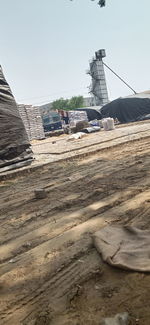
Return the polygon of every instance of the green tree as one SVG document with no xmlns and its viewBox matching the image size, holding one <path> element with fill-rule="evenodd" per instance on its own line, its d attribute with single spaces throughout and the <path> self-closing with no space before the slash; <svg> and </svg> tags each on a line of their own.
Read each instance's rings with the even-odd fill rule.
<svg viewBox="0 0 150 325">
<path fill-rule="evenodd" d="M 104 7 L 106 3 L 106 0 L 99 0 L 98 3 L 98 4 L 100 7 Z M 90 1 L 94 1 L 96 0 L 92 0 Z M 74 0 L 70 0 L 72 1 Z"/>
<path fill-rule="evenodd" d="M 84 101 L 83 96 L 76 96 L 72 97 L 69 101 L 69 109 L 72 109 L 70 110 L 83 107 L 83 105 Z"/>
<path fill-rule="evenodd" d="M 52 109 L 57 110 L 55 109 L 65 110 L 63 109 L 68 109 L 69 107 L 69 101 L 70 100 L 61 98 L 57 100 L 55 100 L 52 104 Z"/>
<path fill-rule="evenodd" d="M 57 100 L 55 100 L 52 104 L 52 109 L 57 110 L 55 109 L 66 110 L 72 110 L 74 109 L 83 107 L 84 100 L 83 96 L 75 96 L 70 99 L 65 99 L 61 98 Z"/>
<path fill-rule="evenodd" d="M 104 7 L 106 3 L 106 1 L 105 0 L 101 0 L 97 3 L 101 6 L 99 7 Z"/>
<path fill-rule="evenodd" d="M 100 7 L 104 7 L 106 3 L 106 0 L 99 0 L 98 3 L 98 4 Z M 90 1 L 94 1 L 96 0 L 92 0 Z"/>
</svg>

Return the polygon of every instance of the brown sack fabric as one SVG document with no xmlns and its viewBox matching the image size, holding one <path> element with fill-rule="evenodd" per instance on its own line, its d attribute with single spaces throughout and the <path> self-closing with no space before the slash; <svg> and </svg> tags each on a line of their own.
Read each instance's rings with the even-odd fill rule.
<svg viewBox="0 0 150 325">
<path fill-rule="evenodd" d="M 109 264 L 115 267 L 125 269 L 138 271 L 143 272 L 150 272 L 150 230 L 141 230 L 134 227 L 128 226 L 107 226 L 96 232 L 93 236 L 94 244 L 98 252 L 102 255 L 102 259 Z"/>
</svg>

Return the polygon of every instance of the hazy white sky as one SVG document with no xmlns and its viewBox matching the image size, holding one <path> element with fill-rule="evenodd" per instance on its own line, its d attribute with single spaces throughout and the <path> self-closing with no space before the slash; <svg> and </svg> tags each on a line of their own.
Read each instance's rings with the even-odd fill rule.
<svg viewBox="0 0 150 325">
<path fill-rule="evenodd" d="M 2 66 L 6 77 L 18 102 L 37 104 L 48 102 L 60 97 L 69 97 L 75 95 L 88 95 L 88 86 L 90 83 L 90 78 L 86 73 L 91 58 L 98 49 L 105 48 L 107 56 L 104 61 L 119 74 L 138 92 L 150 88 L 149 76 L 150 72 L 150 43 L 149 39 L 150 21 L 149 17 L 150 13 L 150 0 L 106 0 L 107 4 L 105 8 L 98 8 L 97 1 L 82 0 L 0 0 L 1 15 L 0 24 L 1 35 L 0 38 L 0 62 Z M 133 93 L 108 71 L 106 70 L 106 74 L 109 96 L 110 100 L 111 99 Z"/>
</svg>

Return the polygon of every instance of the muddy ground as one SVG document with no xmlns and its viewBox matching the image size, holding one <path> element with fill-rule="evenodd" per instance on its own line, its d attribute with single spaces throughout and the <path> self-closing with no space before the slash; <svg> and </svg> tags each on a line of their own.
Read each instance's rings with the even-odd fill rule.
<svg viewBox="0 0 150 325">
<path fill-rule="evenodd" d="M 146 133 L 146 137 L 98 151 L 84 157 L 71 158 L 71 160 L 48 164 L 43 167 L 0 181 L 0 188 L 0 298 L 0 324 L 23 325 L 37 325 L 41 324 L 60 325 L 81 325 L 85 324 L 98 325 L 102 317 L 108 317 L 124 311 L 129 312 L 131 318 L 130 325 L 150 325 L 150 275 L 141 273 L 125 271 L 113 268 L 104 263 L 93 245 L 92 235 L 95 231 L 108 224 L 130 224 L 135 225 L 142 229 L 150 228 L 150 138 Z M 44 187 L 47 192 L 47 198 L 37 201 L 34 196 L 34 188 Z"/>
</svg>

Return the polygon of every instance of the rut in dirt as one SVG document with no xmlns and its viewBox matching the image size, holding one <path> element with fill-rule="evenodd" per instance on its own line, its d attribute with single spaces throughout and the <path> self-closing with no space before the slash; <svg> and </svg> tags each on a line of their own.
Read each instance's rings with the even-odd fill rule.
<svg viewBox="0 0 150 325">
<path fill-rule="evenodd" d="M 70 310 L 70 304 L 74 303 L 79 310 L 79 304 L 75 297 L 80 297 L 79 288 L 85 283 L 86 292 L 86 280 L 90 285 L 97 274 L 100 281 L 103 264 L 100 257 L 94 248 L 91 236 L 96 230 L 108 224 L 116 223 L 125 224 L 137 224 L 144 229 L 149 225 L 149 212 L 150 180 L 149 176 L 150 168 L 149 139 L 143 140 L 134 143 L 128 143 L 123 149 L 119 147 L 104 151 L 83 159 L 74 159 L 73 161 L 50 166 L 40 172 L 37 179 L 36 171 L 13 180 L 2 181 L 0 188 L 2 195 L 0 199 L 1 208 L 0 229 L 1 244 L 0 249 L 0 255 L 1 293 L 4 299 L 1 305 L 1 324 L 12 324 L 13 320 L 17 324 L 32 324 L 40 312 L 50 310 L 53 323 L 57 324 L 59 320 L 55 319 L 61 311 Z M 39 201 L 35 200 L 33 194 L 39 184 L 47 190 L 47 198 Z M 82 321 L 87 321 L 87 315 L 82 311 L 83 317 Z"/>
</svg>

